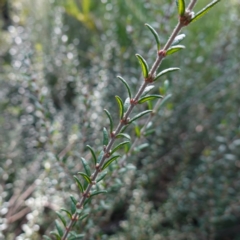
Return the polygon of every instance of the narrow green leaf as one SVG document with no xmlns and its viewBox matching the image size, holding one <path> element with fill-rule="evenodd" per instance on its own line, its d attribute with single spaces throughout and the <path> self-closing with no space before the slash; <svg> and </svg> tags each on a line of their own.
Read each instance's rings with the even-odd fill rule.
<svg viewBox="0 0 240 240">
<path fill-rule="evenodd" d="M 127 98 L 126 99 L 124 103 L 124 112 L 126 112 L 129 107 L 131 103 L 130 102 L 130 98 L 129 97 Z"/>
<path fill-rule="evenodd" d="M 181 69 L 179 68 L 178 68 L 172 67 L 174 68 L 169 68 L 162 71 L 158 74 L 157 75 L 154 80 L 155 82 L 157 80 L 164 75 L 171 72 L 176 71 Z"/>
<path fill-rule="evenodd" d="M 135 132 L 137 137 L 140 138 L 141 134 L 141 133 L 140 129 L 138 125 L 136 125 L 135 128 Z"/>
<path fill-rule="evenodd" d="M 185 46 L 181 45 L 175 45 L 171 47 L 166 51 L 166 56 L 169 55 L 170 55 L 180 50 L 185 48 Z"/>
<path fill-rule="evenodd" d="M 137 54 L 136 55 L 136 56 L 138 59 L 142 69 L 142 71 L 144 78 L 147 78 L 148 76 L 149 68 L 146 61 L 145 60 L 141 55 Z"/>
<path fill-rule="evenodd" d="M 103 181 L 103 179 L 107 174 L 108 172 L 107 171 L 103 173 L 97 178 L 97 182 L 100 182 L 102 179 Z"/>
<path fill-rule="evenodd" d="M 55 224 L 59 235 L 62 237 L 64 233 L 64 232 L 61 225 L 60 224 L 58 220 L 55 220 Z"/>
<path fill-rule="evenodd" d="M 99 163 L 102 159 L 104 155 L 104 151 L 102 150 L 99 154 L 97 159 L 97 163 Z"/>
<path fill-rule="evenodd" d="M 148 108 L 150 110 L 154 109 L 153 108 L 153 103 L 150 101 L 147 102 Z"/>
<path fill-rule="evenodd" d="M 89 215 L 89 213 L 87 213 L 85 214 L 78 219 L 81 221 Z"/>
<path fill-rule="evenodd" d="M 74 175 L 73 177 L 75 180 L 80 191 L 81 192 L 83 193 L 84 191 L 84 189 L 80 181 L 77 177 L 77 176 Z"/>
<path fill-rule="evenodd" d="M 85 179 L 88 184 L 92 184 L 90 183 L 92 182 L 89 176 L 82 172 L 78 172 L 78 174 L 79 174 Z"/>
<path fill-rule="evenodd" d="M 70 220 L 71 218 L 72 220 L 72 215 L 68 210 L 61 208 L 60 210 L 66 213 Z"/>
<path fill-rule="evenodd" d="M 90 194 L 90 197 L 92 197 L 99 194 L 106 193 L 108 192 L 105 190 L 98 190 L 100 191 L 95 191 Z"/>
<path fill-rule="evenodd" d="M 53 240 L 51 238 L 45 235 L 43 235 L 43 239 L 48 240 Z"/>
<path fill-rule="evenodd" d="M 148 85 L 144 90 L 141 96 L 143 96 L 150 92 L 155 86 L 153 85 Z"/>
<path fill-rule="evenodd" d="M 152 33 L 153 34 L 157 44 L 157 46 L 158 52 L 160 49 L 160 41 L 159 36 L 155 29 L 151 26 L 149 24 L 145 24 Z"/>
<path fill-rule="evenodd" d="M 130 140 L 131 140 L 131 136 L 128 134 L 124 133 L 120 133 L 116 135 L 116 138 L 122 138 L 120 137 L 126 138 Z"/>
<path fill-rule="evenodd" d="M 77 201 L 75 197 L 71 195 L 70 198 L 72 202 L 76 205 L 77 203 Z"/>
<path fill-rule="evenodd" d="M 107 109 L 104 109 L 104 110 L 106 114 L 109 119 L 110 125 L 110 131 L 112 134 L 113 130 L 113 121 L 111 115 Z"/>
<path fill-rule="evenodd" d="M 94 162 L 95 166 L 97 162 L 97 159 L 94 151 L 92 147 L 88 145 L 86 147 L 89 149 L 92 155 Z"/>
<path fill-rule="evenodd" d="M 164 98 L 161 102 L 161 103 L 158 108 L 157 111 L 159 111 L 165 104 L 172 96 L 172 94 L 169 94 L 165 97 Z"/>
<path fill-rule="evenodd" d="M 149 144 L 147 143 L 143 143 L 145 144 L 142 144 L 136 147 L 134 150 L 136 152 L 140 151 L 145 148 L 149 146 Z"/>
<path fill-rule="evenodd" d="M 108 144 L 109 140 L 108 132 L 107 132 L 106 128 L 103 128 L 103 145 L 106 146 Z"/>
<path fill-rule="evenodd" d="M 76 234 L 76 233 L 72 236 L 68 236 L 70 237 L 66 240 L 79 240 L 84 239 L 82 238 L 86 235 L 84 234 Z M 69 235 L 72 233 L 71 231 Z"/>
<path fill-rule="evenodd" d="M 66 226 L 66 221 L 62 215 L 58 212 L 56 212 L 57 215 L 63 224 L 65 228 Z"/>
<path fill-rule="evenodd" d="M 177 0 L 178 5 L 177 3 L 178 7 L 178 12 L 179 16 L 184 16 L 185 12 L 185 1 L 183 0 Z"/>
<path fill-rule="evenodd" d="M 89 165 L 85 159 L 81 157 L 82 162 L 86 173 L 89 177 L 91 175 L 91 171 Z"/>
<path fill-rule="evenodd" d="M 154 133 L 155 133 L 156 130 L 155 129 L 151 129 L 149 130 L 148 130 L 144 132 L 144 136 L 148 136 Z"/>
<path fill-rule="evenodd" d="M 137 101 L 139 102 L 137 103 L 141 104 L 147 101 L 153 100 L 156 99 L 163 98 L 163 96 L 159 95 L 155 95 L 157 94 L 153 95 L 150 95 L 143 97 Z"/>
<path fill-rule="evenodd" d="M 180 35 L 176 36 L 172 44 L 171 43 L 172 46 L 175 45 L 179 44 L 186 36 L 185 34 L 178 34 Z"/>
<path fill-rule="evenodd" d="M 129 143 L 129 141 L 125 141 L 121 143 L 120 143 L 111 151 L 111 155 L 115 152 L 121 147 L 124 146 L 124 145 Z"/>
<path fill-rule="evenodd" d="M 54 237 L 58 240 L 61 240 L 61 236 L 59 236 L 59 234 L 55 232 L 51 231 L 50 234 L 56 236 Z"/>
<path fill-rule="evenodd" d="M 102 168 L 102 170 L 106 169 L 110 164 L 118 158 L 121 156 L 119 155 L 115 155 L 117 156 L 114 156 L 111 158 L 106 162 L 105 163 Z"/>
<path fill-rule="evenodd" d="M 221 1 L 219 0 L 215 0 L 213 1 L 204 8 L 197 13 L 196 14 L 190 21 L 191 22 L 193 22 L 197 20 L 206 14 L 213 6 L 219 2 Z"/>
<path fill-rule="evenodd" d="M 116 99 L 119 107 L 119 111 L 120 119 L 122 119 L 124 114 L 124 107 L 122 99 L 118 96 L 115 96 Z"/>
<path fill-rule="evenodd" d="M 120 79 L 127 89 L 129 98 L 131 99 L 132 97 L 130 96 L 132 96 L 131 92 L 130 87 L 126 81 L 120 76 L 117 76 L 118 79 Z"/>
<path fill-rule="evenodd" d="M 169 80 L 165 80 L 164 83 L 164 89 L 165 93 L 168 91 L 169 87 Z"/>
<path fill-rule="evenodd" d="M 138 114 L 129 121 L 129 123 L 131 123 L 136 120 L 145 115 L 152 112 L 152 110 L 148 110 L 144 111 Z"/>
</svg>

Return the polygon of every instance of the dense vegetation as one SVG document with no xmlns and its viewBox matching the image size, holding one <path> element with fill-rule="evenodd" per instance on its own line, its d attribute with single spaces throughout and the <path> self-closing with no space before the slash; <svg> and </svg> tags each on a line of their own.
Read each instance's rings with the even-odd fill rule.
<svg viewBox="0 0 240 240">
<path fill-rule="evenodd" d="M 90 161 L 91 155 L 86 145 L 94 146 L 96 151 L 101 151 L 102 128 L 110 126 L 103 109 L 108 109 L 116 122 L 118 116 L 118 110 L 114 95 L 126 97 L 126 91 L 116 76 L 121 74 L 130 84 L 135 91 L 140 85 L 141 70 L 134 53 L 140 53 L 151 64 L 155 58 L 155 41 L 144 24 L 149 23 L 159 32 L 161 42 L 165 43 L 177 21 L 175 0 L 137 0 L 80 0 L 43 0 L 39 1 L 23 0 L 1 1 L 0 62 L 0 228 L 0 239 L 35 240 L 41 239 L 55 229 L 56 212 L 61 208 L 70 206 L 69 195 L 78 196 L 78 190 L 72 176 L 83 169 L 81 156 Z M 240 239 L 239 225 L 240 221 L 240 116 L 239 72 L 240 30 L 240 5 L 238 1 L 231 0 L 222 2 L 200 21 L 191 25 L 182 32 L 187 35 L 183 42 L 186 49 L 164 60 L 161 68 L 180 67 L 181 71 L 167 75 L 170 85 L 168 92 L 172 93 L 172 97 L 152 120 L 150 128 L 155 132 L 139 140 L 138 144 L 119 172 L 119 165 L 114 165 L 102 184 L 102 188 L 108 190 L 107 194 L 98 195 L 91 201 L 89 215 L 76 228 L 78 233 L 84 233 L 83 239 L 124 239 L 183 240 L 200 239 L 235 240 Z M 138 136 L 138 130 L 144 122 L 140 120 L 136 126 L 128 130 L 133 140 Z M 199 9 L 210 2 L 203 0 L 195 8 Z"/>
</svg>

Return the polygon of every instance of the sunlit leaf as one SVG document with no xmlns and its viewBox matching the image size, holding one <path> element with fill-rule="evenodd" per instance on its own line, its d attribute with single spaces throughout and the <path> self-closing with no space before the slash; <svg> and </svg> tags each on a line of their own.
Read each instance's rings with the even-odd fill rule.
<svg viewBox="0 0 240 240">
<path fill-rule="evenodd" d="M 148 76 L 149 68 L 146 61 L 145 60 L 141 55 L 137 54 L 136 55 L 136 56 L 138 59 L 142 69 L 142 71 L 144 78 L 147 78 Z"/>
<path fill-rule="evenodd" d="M 113 132 L 113 121 L 111 115 L 107 109 L 104 109 L 104 110 L 106 114 L 109 119 L 110 127 L 110 132 Z"/>
<path fill-rule="evenodd" d="M 92 147 L 88 145 L 86 147 L 89 149 L 92 155 L 94 162 L 95 166 L 97 162 L 97 159 L 94 151 Z"/>
<path fill-rule="evenodd" d="M 106 146 L 108 144 L 109 140 L 108 132 L 107 132 L 106 128 L 103 128 L 103 145 Z"/>
<path fill-rule="evenodd" d="M 155 81 L 156 81 L 161 77 L 164 75 L 166 75 L 168 73 L 175 71 L 180 70 L 180 68 L 172 67 L 174 68 L 169 68 L 164 70 L 157 74 L 157 75 L 154 80 Z"/>
<path fill-rule="evenodd" d="M 108 166 L 118 158 L 121 156 L 119 155 L 115 155 L 117 156 L 114 156 L 107 161 L 105 163 L 102 168 L 102 170 L 106 169 Z"/>
<path fill-rule="evenodd" d="M 213 1 L 204 8 L 197 13 L 195 15 L 190 21 L 191 22 L 193 22 L 197 20 L 206 14 L 213 6 L 219 2 L 221 1 L 219 0 L 215 0 Z"/>
<path fill-rule="evenodd" d="M 136 120 L 147 114 L 152 112 L 152 110 L 148 110 L 144 111 L 138 114 L 129 121 L 129 123 L 131 123 Z"/>
<path fill-rule="evenodd" d="M 169 55 L 173 54 L 174 53 L 179 51 L 180 50 L 184 49 L 186 47 L 182 45 L 173 45 L 175 46 L 171 46 L 166 52 L 166 56 Z"/>
<path fill-rule="evenodd" d="M 81 192 L 83 193 L 84 191 L 84 189 L 80 181 L 77 177 L 77 176 L 74 175 L 73 177 L 75 180 L 80 191 Z"/>
<path fill-rule="evenodd" d="M 141 104 L 147 101 L 153 100 L 156 99 L 163 98 L 163 96 L 159 95 L 155 95 L 157 94 L 153 95 L 150 95 L 143 97 L 137 101 L 139 102 L 137 103 Z"/>
<path fill-rule="evenodd" d="M 178 10 L 179 17 L 180 16 L 184 16 L 185 12 L 185 1 L 183 0 L 177 0 Z"/>
<path fill-rule="evenodd" d="M 124 114 L 124 107 L 122 99 L 118 96 L 115 96 L 116 99 L 119 107 L 119 111 L 120 119 L 122 119 Z"/>
<path fill-rule="evenodd" d="M 127 89 L 129 98 L 131 99 L 132 97 L 130 96 L 132 96 L 130 88 L 128 84 L 121 76 L 117 76 L 118 79 L 120 79 Z"/>
<path fill-rule="evenodd" d="M 112 154 L 118 150 L 120 148 L 124 146 L 124 145 L 129 143 L 129 141 L 125 141 L 123 142 L 118 144 L 111 152 L 111 154 Z"/>
<path fill-rule="evenodd" d="M 160 41 L 159 36 L 155 29 L 151 26 L 149 24 L 145 24 L 152 33 L 153 34 L 157 44 L 157 49 L 160 50 Z"/>
</svg>

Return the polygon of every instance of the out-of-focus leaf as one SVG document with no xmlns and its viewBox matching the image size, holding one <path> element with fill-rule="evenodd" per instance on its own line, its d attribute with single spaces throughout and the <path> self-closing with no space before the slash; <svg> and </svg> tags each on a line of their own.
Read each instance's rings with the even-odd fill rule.
<svg viewBox="0 0 240 240">
<path fill-rule="evenodd" d="M 74 175 L 73 177 L 75 180 L 80 191 L 81 192 L 83 193 L 84 191 L 84 189 L 80 181 L 77 177 L 77 176 Z"/>
<path fill-rule="evenodd" d="M 97 182 L 102 181 L 100 180 L 104 180 L 103 179 L 107 174 L 109 172 L 105 171 L 107 172 L 101 173 L 101 175 L 97 178 Z"/>
<path fill-rule="evenodd" d="M 125 100 L 124 105 L 124 111 L 126 112 L 130 105 L 130 98 L 129 97 Z"/>
<path fill-rule="evenodd" d="M 122 99 L 118 96 L 115 96 L 116 99 L 119 107 L 119 111 L 120 119 L 122 119 L 124 114 L 124 107 Z"/>
<path fill-rule="evenodd" d="M 110 131 L 112 134 L 113 130 L 113 121 L 111 115 L 107 109 L 104 109 L 104 110 L 106 114 L 109 119 L 110 125 Z"/>
<path fill-rule="evenodd" d="M 139 102 L 137 103 L 141 104 L 147 101 L 153 100 L 156 99 L 163 98 L 163 96 L 159 95 L 155 95 L 157 94 L 153 95 L 150 95 L 143 97 L 137 101 Z"/>
<path fill-rule="evenodd" d="M 59 235 L 62 237 L 64 232 L 61 225 L 60 224 L 58 220 L 55 220 L 55 224 Z"/>
<path fill-rule="evenodd" d="M 121 156 L 119 155 L 115 155 L 117 156 L 114 156 L 107 161 L 105 163 L 102 168 L 102 170 L 106 169 L 108 166 L 118 158 Z"/>
<path fill-rule="evenodd" d="M 97 159 L 94 151 L 92 147 L 88 145 L 86 147 L 89 149 L 92 155 L 94 162 L 95 166 L 97 162 Z"/>
<path fill-rule="evenodd" d="M 49 233 L 54 236 L 57 240 L 61 240 L 61 236 L 57 233 L 52 231 Z"/>
<path fill-rule="evenodd" d="M 124 146 L 124 145 L 129 143 L 129 141 L 125 141 L 123 142 L 118 144 L 111 152 L 111 154 L 112 154 L 117 151 L 120 147 Z"/>
<path fill-rule="evenodd" d="M 90 197 L 92 197 L 99 194 L 106 193 L 108 192 L 105 190 L 98 190 L 100 191 L 95 191 L 90 194 Z"/>
<path fill-rule="evenodd" d="M 56 213 L 61 221 L 66 228 L 66 221 L 62 215 L 57 211 L 56 212 Z"/>
<path fill-rule="evenodd" d="M 172 67 L 174 68 L 169 68 L 164 70 L 157 74 L 157 75 L 154 80 L 155 81 L 156 81 L 161 77 L 164 75 L 166 75 L 168 73 L 175 71 L 180 70 L 180 68 Z"/>
<path fill-rule="evenodd" d="M 182 45 L 173 45 L 175 46 L 171 46 L 166 52 L 166 56 L 167 56 L 179 51 L 180 50 L 184 49 L 186 47 Z"/>
<path fill-rule="evenodd" d="M 86 173 L 89 177 L 91 175 L 91 171 L 89 165 L 85 159 L 81 157 L 82 162 Z"/>
<path fill-rule="evenodd" d="M 165 97 L 164 98 L 158 108 L 158 109 L 155 110 L 158 111 L 165 105 L 165 104 L 172 96 L 172 94 L 169 94 Z"/>
<path fill-rule="evenodd" d="M 99 163 L 102 159 L 104 155 L 104 151 L 102 150 L 99 154 L 97 159 L 97 163 Z"/>
<path fill-rule="evenodd" d="M 60 210 L 66 213 L 70 220 L 72 218 L 72 214 L 67 210 L 62 208 Z"/>
<path fill-rule="evenodd" d="M 136 56 L 138 59 L 142 69 L 142 71 L 144 78 L 147 78 L 148 76 L 149 69 L 148 65 L 146 61 L 141 55 L 137 54 L 136 55 Z"/>
<path fill-rule="evenodd" d="M 134 129 L 135 129 L 135 130 L 136 135 L 139 139 L 141 135 L 141 133 L 140 129 L 138 125 L 136 125 Z"/>
<path fill-rule="evenodd" d="M 127 89 L 129 98 L 131 99 L 132 97 L 130 96 L 132 96 L 130 87 L 126 81 L 120 76 L 117 76 L 118 79 L 120 79 Z"/>
<path fill-rule="evenodd" d="M 107 132 L 106 128 L 103 128 L 103 145 L 106 146 L 108 144 L 109 140 L 108 132 Z"/>
<path fill-rule="evenodd" d="M 151 26 L 149 24 L 145 24 L 154 36 L 155 40 L 156 40 L 158 52 L 160 49 L 160 41 L 159 36 L 155 29 Z"/>
<path fill-rule="evenodd" d="M 129 122 L 130 123 L 131 123 L 145 115 L 152 112 L 152 110 L 148 110 L 144 111 L 138 114 L 132 118 Z"/>
</svg>

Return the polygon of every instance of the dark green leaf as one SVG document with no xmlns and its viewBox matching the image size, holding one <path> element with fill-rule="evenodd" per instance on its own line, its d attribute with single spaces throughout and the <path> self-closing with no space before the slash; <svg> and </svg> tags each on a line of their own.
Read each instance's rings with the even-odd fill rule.
<svg viewBox="0 0 240 240">
<path fill-rule="evenodd" d="M 185 1 L 183 0 L 177 0 L 178 4 L 177 3 L 178 7 L 178 12 L 179 16 L 184 16 L 185 12 Z"/>
<path fill-rule="evenodd" d="M 193 22 L 197 20 L 206 14 L 213 6 L 219 2 L 221 1 L 219 0 L 215 0 L 213 1 L 204 8 L 197 13 L 196 14 L 190 21 L 191 22 Z"/>
<path fill-rule="evenodd" d="M 180 35 L 176 36 L 172 44 L 170 45 L 175 45 L 180 43 L 186 36 L 185 34 L 178 34 Z"/>
<path fill-rule="evenodd" d="M 144 132 L 144 136 L 148 136 L 154 133 L 155 132 L 157 131 L 155 129 L 151 129 L 149 130 L 148 130 Z"/>
<path fill-rule="evenodd" d="M 106 114 L 109 119 L 110 125 L 110 131 L 112 134 L 113 130 L 113 121 L 111 115 L 108 110 L 104 109 L 104 110 Z"/>
<path fill-rule="evenodd" d="M 129 97 L 125 100 L 124 105 L 124 111 L 126 112 L 130 105 L 130 98 Z"/>
<path fill-rule="evenodd" d="M 105 190 L 98 190 L 100 191 L 95 191 L 90 194 L 90 197 L 92 197 L 99 194 L 103 193 L 107 193 L 107 191 Z"/>
<path fill-rule="evenodd" d="M 140 145 L 134 149 L 136 152 L 140 151 L 145 148 L 149 146 L 149 144 L 147 143 L 145 143 Z"/>
<path fill-rule="evenodd" d="M 81 221 L 89 215 L 89 213 L 87 213 L 85 214 L 78 219 Z"/>
<path fill-rule="evenodd" d="M 131 139 L 130 135 L 129 135 L 125 133 L 120 133 L 116 135 L 116 138 L 122 138 L 120 137 L 126 138 L 130 140 L 131 140 Z"/>
<path fill-rule="evenodd" d="M 142 69 L 142 71 L 144 78 L 147 78 L 148 76 L 149 69 L 147 63 L 143 57 L 141 55 L 137 54 L 136 55 L 136 56 L 138 59 Z"/>
<path fill-rule="evenodd" d="M 106 169 L 110 164 L 118 158 L 121 156 L 119 155 L 115 155 L 117 156 L 114 156 L 104 163 L 103 168 L 102 166 L 102 170 Z"/>
<path fill-rule="evenodd" d="M 105 171 L 107 172 L 101 173 L 102 174 L 98 177 L 97 182 L 100 182 L 102 179 L 103 181 L 103 179 L 107 174 L 109 172 Z"/>
<path fill-rule="evenodd" d="M 149 29 L 152 33 L 153 34 L 157 44 L 157 48 L 159 52 L 160 49 L 160 41 L 159 36 L 155 29 L 151 26 L 149 24 L 145 24 Z"/>
<path fill-rule="evenodd" d="M 76 181 L 78 187 L 81 193 L 82 192 L 83 194 L 84 190 L 84 189 L 80 181 L 77 177 L 77 176 L 74 175 L 73 177 Z"/>
<path fill-rule="evenodd" d="M 111 155 L 115 152 L 121 147 L 128 143 L 129 143 L 129 141 L 125 141 L 119 144 L 111 151 Z"/>
<path fill-rule="evenodd" d="M 60 210 L 66 213 L 70 220 L 72 218 L 72 214 L 67 210 L 62 208 Z"/>
<path fill-rule="evenodd" d="M 86 147 L 89 149 L 92 155 L 94 162 L 95 166 L 97 162 L 97 159 L 94 151 L 92 147 L 88 145 Z"/>
<path fill-rule="evenodd" d="M 157 75 L 154 80 L 155 82 L 157 80 L 164 75 L 171 72 L 176 71 L 181 69 L 179 68 L 178 68 L 172 67 L 174 68 L 169 68 L 162 71 L 158 74 Z"/>
<path fill-rule="evenodd" d="M 66 221 L 62 215 L 58 212 L 56 212 L 56 213 L 63 224 L 65 228 L 66 226 Z"/>
<path fill-rule="evenodd" d="M 170 55 L 180 50 L 186 48 L 182 45 L 175 45 L 171 47 L 166 51 L 166 56 L 169 55 Z"/>
<path fill-rule="evenodd" d="M 82 172 L 78 172 L 78 174 L 79 174 L 85 179 L 88 184 L 92 184 L 90 183 L 92 182 L 89 176 Z"/>
<path fill-rule="evenodd" d="M 55 232 L 51 231 L 50 234 L 56 236 L 54 237 L 58 240 L 61 240 L 61 236 L 59 236 L 59 234 Z"/>
<path fill-rule="evenodd" d="M 102 159 L 104 155 L 104 151 L 102 150 L 99 154 L 97 159 L 97 163 L 99 163 Z"/>
<path fill-rule="evenodd" d="M 141 134 L 141 133 L 140 129 L 138 125 L 136 125 L 135 128 L 135 132 L 137 137 L 140 138 Z"/>
<path fill-rule="evenodd" d="M 142 95 L 143 96 L 150 92 L 155 86 L 154 85 L 150 85 L 146 87 L 143 92 Z"/>
<path fill-rule="evenodd" d="M 55 224 L 59 235 L 62 237 L 64 233 L 64 232 L 61 225 L 60 224 L 58 220 L 55 220 Z"/>
<path fill-rule="evenodd" d="M 132 98 L 131 95 L 132 97 L 131 92 L 130 88 L 128 84 L 122 77 L 118 76 L 116 77 L 119 79 L 120 79 L 127 89 L 130 100 Z"/>
<path fill-rule="evenodd" d="M 108 142 L 109 142 L 109 138 L 108 133 L 106 129 L 107 128 L 103 128 L 103 145 L 106 146 L 107 146 Z"/>
<path fill-rule="evenodd" d="M 143 97 L 137 101 L 139 102 L 137 103 L 141 104 L 147 101 L 148 101 L 156 99 L 163 98 L 163 96 L 159 95 L 150 95 Z"/>
<path fill-rule="evenodd" d="M 138 114 L 129 121 L 129 123 L 131 123 L 136 120 L 145 115 L 152 112 L 152 110 L 148 110 L 144 111 Z"/>
<path fill-rule="evenodd" d="M 89 166 L 87 162 L 84 158 L 81 157 L 82 162 L 86 173 L 89 177 L 91 175 L 91 171 Z"/>
<path fill-rule="evenodd" d="M 115 96 L 116 99 L 119 107 L 119 111 L 120 119 L 122 119 L 124 114 L 124 108 L 122 99 L 118 96 Z"/>
<path fill-rule="evenodd" d="M 157 111 L 161 109 L 170 98 L 171 98 L 172 94 L 169 94 L 165 97 L 164 98 L 161 102 L 161 103 L 158 108 Z"/>
</svg>

